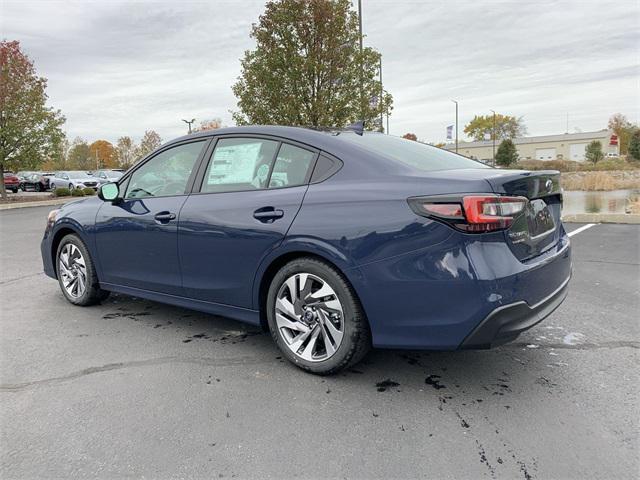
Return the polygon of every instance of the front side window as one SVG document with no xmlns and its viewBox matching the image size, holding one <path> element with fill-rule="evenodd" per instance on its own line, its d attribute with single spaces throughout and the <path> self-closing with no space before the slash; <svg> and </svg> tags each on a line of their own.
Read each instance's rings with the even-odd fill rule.
<svg viewBox="0 0 640 480">
<path fill-rule="evenodd" d="M 200 141 L 177 146 L 164 151 L 154 156 L 132 174 L 128 183 L 126 199 L 183 195 L 195 164 L 206 141 Z"/>
<path fill-rule="evenodd" d="M 275 162 L 269 183 L 269 188 L 278 188 L 283 187 L 296 186 L 305 184 L 313 161 L 316 155 L 315 153 L 302 148 L 287 144 L 282 144 Z"/>
<path fill-rule="evenodd" d="M 278 142 L 269 140 L 254 138 L 223 138 L 218 141 L 204 177 L 201 192 L 206 193 L 253 190 L 266 188 L 274 156 L 278 147 Z"/>
</svg>

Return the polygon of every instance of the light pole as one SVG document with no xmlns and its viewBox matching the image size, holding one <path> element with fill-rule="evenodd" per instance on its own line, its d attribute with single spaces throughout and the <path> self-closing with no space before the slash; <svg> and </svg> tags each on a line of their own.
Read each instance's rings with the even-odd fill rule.
<svg viewBox="0 0 640 480">
<path fill-rule="evenodd" d="M 380 54 L 379 64 L 380 84 L 380 97 L 379 101 L 380 109 L 380 130 L 384 132 L 383 121 L 383 92 L 384 92 L 383 88 L 382 65 L 382 59 Z"/>
<path fill-rule="evenodd" d="M 493 112 L 493 131 L 492 135 L 493 141 L 493 162 L 495 166 L 495 154 L 496 134 L 496 112 L 493 110 L 489 110 Z"/>
<path fill-rule="evenodd" d="M 455 100 L 451 100 L 455 105 L 455 152 L 458 153 L 458 102 Z"/>
<path fill-rule="evenodd" d="M 188 134 L 190 134 L 192 133 L 192 129 L 191 125 L 195 122 L 195 118 L 190 121 L 183 119 L 181 120 L 184 122 L 187 124 L 188 124 Z"/>
<path fill-rule="evenodd" d="M 363 44 L 362 21 L 362 0 L 358 0 L 358 9 L 359 31 L 359 40 L 360 62 L 360 92 L 361 114 L 362 119 L 364 122 L 364 94 L 363 89 L 364 77 L 363 54 Z"/>
</svg>

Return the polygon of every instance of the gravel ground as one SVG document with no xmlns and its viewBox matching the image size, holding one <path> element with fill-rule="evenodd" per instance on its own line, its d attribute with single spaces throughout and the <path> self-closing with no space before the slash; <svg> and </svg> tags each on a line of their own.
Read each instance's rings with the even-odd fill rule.
<svg viewBox="0 0 640 480">
<path fill-rule="evenodd" d="M 639 450 L 639 246 L 639 225 L 597 225 L 573 236 L 575 272 L 568 299 L 551 317 L 512 344 L 490 351 L 437 353 L 375 350 L 353 370 L 328 378 L 309 375 L 284 362 L 268 335 L 234 321 L 115 294 L 98 307 L 78 308 L 66 303 L 55 282 L 42 274 L 39 245 L 48 208 L 0 211 L 0 302 L 0 476 L 4 479 L 53 477 L 250 478 L 637 478 L 640 473 Z"/>
</svg>

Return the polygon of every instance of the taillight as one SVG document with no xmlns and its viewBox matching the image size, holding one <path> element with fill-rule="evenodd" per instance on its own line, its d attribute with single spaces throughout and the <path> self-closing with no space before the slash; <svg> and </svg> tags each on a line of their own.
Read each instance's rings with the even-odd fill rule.
<svg viewBox="0 0 640 480">
<path fill-rule="evenodd" d="M 472 233 L 480 233 L 506 229 L 512 225 L 513 221 L 524 209 L 528 201 L 525 197 L 500 196 L 492 194 L 484 195 L 467 195 L 456 197 L 449 196 L 423 197 L 416 197 L 408 199 L 409 204 L 414 212 L 422 216 L 431 217 L 444 221 L 457 229 Z"/>
</svg>

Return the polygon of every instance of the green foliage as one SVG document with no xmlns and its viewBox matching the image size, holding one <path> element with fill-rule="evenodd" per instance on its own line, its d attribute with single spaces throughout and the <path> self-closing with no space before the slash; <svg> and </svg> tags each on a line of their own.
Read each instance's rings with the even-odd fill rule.
<svg viewBox="0 0 640 480">
<path fill-rule="evenodd" d="M 631 136 L 629 143 L 628 149 L 628 153 L 631 158 L 636 161 L 640 161 L 640 129 L 636 129 Z"/>
<path fill-rule="evenodd" d="M 496 155 L 496 163 L 501 166 L 506 167 L 512 166 L 518 162 L 518 153 L 515 145 L 511 139 L 504 139 L 500 144 L 497 150 Z"/>
<path fill-rule="evenodd" d="M 96 194 L 96 192 L 94 189 L 90 188 L 84 188 L 82 190 L 85 196 L 92 196 Z"/>
<path fill-rule="evenodd" d="M 495 133 L 494 130 L 494 118 L 492 114 L 484 116 L 474 116 L 473 120 L 466 125 L 464 129 L 464 133 L 471 137 L 475 141 L 483 141 L 487 135 L 490 140 L 497 140 L 512 139 L 526 134 L 527 130 L 522 117 L 518 118 L 508 115 L 496 114 L 495 119 Z"/>
<path fill-rule="evenodd" d="M 600 141 L 594 140 L 586 147 L 585 154 L 585 159 L 591 163 L 595 164 L 604 158 L 604 154 L 602 149 L 602 145 Z"/>
<path fill-rule="evenodd" d="M 53 195 L 57 197 L 63 197 L 70 196 L 71 194 L 71 190 L 65 187 L 58 187 L 53 191 Z"/>
<path fill-rule="evenodd" d="M 342 127 L 359 120 L 364 120 L 366 128 L 380 130 L 379 113 L 392 110 L 392 97 L 387 91 L 381 92 L 381 85 L 378 79 L 381 54 L 367 46 L 360 54 L 359 45 L 358 18 L 349 0 L 270 0 L 266 5 L 264 13 L 253 27 L 250 35 L 256 42 L 255 50 L 246 51 L 241 63 L 241 75 L 232 88 L 238 100 L 239 111 L 232 114 L 238 124 L 265 124 Z"/>
<path fill-rule="evenodd" d="M 82 188 L 76 188 L 72 190 L 71 191 L 71 196 L 78 197 L 86 196 Z"/>
<path fill-rule="evenodd" d="M 61 126 L 65 120 L 61 113 L 46 106 L 47 97 L 46 91 L 47 80 L 37 75 L 33 62 L 21 51 L 19 42 L 2 40 L 0 44 L 0 178 L 6 169 L 14 171 L 36 169 L 47 159 L 48 153 L 63 136 Z M 0 193 L 6 198 L 4 182 L 0 182 Z"/>
<path fill-rule="evenodd" d="M 68 169 L 75 170 L 90 170 L 91 168 L 95 168 L 95 159 L 92 159 L 89 144 L 78 136 L 73 142 L 69 150 L 66 163 Z"/>
</svg>

